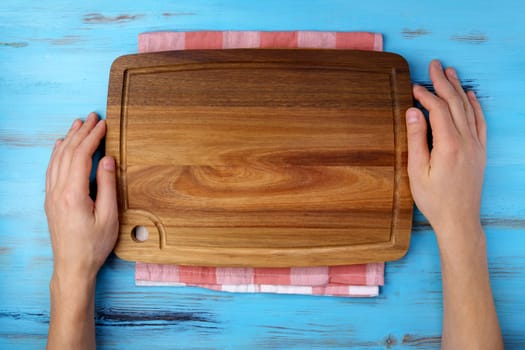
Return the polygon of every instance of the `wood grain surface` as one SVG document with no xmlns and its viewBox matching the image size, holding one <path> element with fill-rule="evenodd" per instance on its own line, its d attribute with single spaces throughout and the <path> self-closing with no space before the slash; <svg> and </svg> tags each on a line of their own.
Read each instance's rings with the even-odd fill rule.
<svg viewBox="0 0 525 350">
<path fill-rule="evenodd" d="M 49 282 L 53 267 L 52 253 L 43 205 L 45 193 L 45 172 L 55 140 L 66 133 L 74 118 L 84 118 L 93 109 L 106 118 L 108 74 L 115 57 L 137 52 L 137 34 L 147 31 L 173 30 L 314 30 L 372 31 L 384 34 L 385 50 L 399 53 L 408 60 L 413 81 L 431 86 L 427 68 L 430 59 L 440 58 L 446 66 L 453 65 L 468 88 L 476 91 L 485 112 L 488 128 L 488 156 L 480 215 L 486 232 L 491 283 L 506 349 L 525 348 L 525 177 L 525 112 L 521 102 L 525 93 L 523 58 L 525 54 L 523 17 L 525 1 L 459 1 L 424 2 L 417 0 L 356 2 L 335 0 L 297 2 L 285 0 L 247 1 L 234 0 L 126 1 L 95 0 L 80 2 L 60 0 L 38 1 L 2 0 L 0 7 L 0 231 L 0 349 L 32 350 L 45 348 L 49 319 Z M 442 291 L 439 254 L 434 233 L 425 218 L 415 209 L 410 249 L 403 258 L 386 264 L 385 284 L 377 298 L 356 299 L 291 295 L 224 293 L 195 288 L 143 287 L 134 285 L 135 264 L 111 256 L 98 275 L 95 312 L 98 349 L 125 350 L 163 349 L 294 349 L 338 350 L 347 349 L 440 349 L 442 310 Z"/>
<path fill-rule="evenodd" d="M 409 244 L 412 204 L 406 171 L 406 130 L 400 115 L 412 104 L 408 64 L 400 56 L 387 53 L 341 50 L 243 50 L 180 51 L 122 56 L 112 66 L 109 86 L 106 151 L 117 159 L 120 206 L 120 235 L 115 251 L 119 257 L 133 261 L 222 266 L 319 266 L 392 260 L 404 256 Z M 151 234 L 147 241 L 139 241 L 132 235 L 136 226 L 145 226 Z"/>
</svg>

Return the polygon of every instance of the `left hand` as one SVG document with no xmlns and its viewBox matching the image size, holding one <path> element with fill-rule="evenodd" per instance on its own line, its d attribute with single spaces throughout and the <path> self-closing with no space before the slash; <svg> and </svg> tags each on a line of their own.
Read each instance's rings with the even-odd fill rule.
<svg viewBox="0 0 525 350">
<path fill-rule="evenodd" d="M 53 151 L 46 176 L 46 192 L 45 209 L 48 220 L 54 258 L 54 276 L 68 281 L 82 279 L 94 280 L 98 271 L 115 245 L 118 234 L 118 214 L 116 192 L 115 161 L 110 157 L 101 158 L 96 174 L 98 190 L 95 203 L 89 196 L 89 175 L 91 170 L 93 154 L 106 132 L 105 120 L 100 120 L 95 113 L 91 113 L 84 124 L 80 119 L 75 121 L 64 140 L 58 140 Z"/>
</svg>

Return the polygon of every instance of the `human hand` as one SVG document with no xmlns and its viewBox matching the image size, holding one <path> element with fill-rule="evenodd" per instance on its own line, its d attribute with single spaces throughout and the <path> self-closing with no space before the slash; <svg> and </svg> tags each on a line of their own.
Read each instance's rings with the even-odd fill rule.
<svg viewBox="0 0 525 350">
<path fill-rule="evenodd" d="M 429 68 L 436 95 L 421 86 L 413 86 L 414 95 L 429 112 L 433 138 L 433 147 L 430 153 L 427 143 L 427 125 L 422 112 L 416 108 L 409 108 L 406 113 L 408 145 L 408 171 L 413 197 L 418 207 L 433 227 L 436 234 L 440 250 L 443 293 L 443 326 L 442 349 L 503 349 L 503 342 L 491 290 L 486 253 L 486 242 L 480 222 L 480 205 L 483 176 L 486 160 L 486 126 L 481 106 L 473 92 L 464 93 L 453 67 L 444 71 L 439 61 L 432 61 Z"/>
<path fill-rule="evenodd" d="M 408 145 L 408 171 L 413 197 L 418 207 L 433 227 L 439 239 L 444 238 L 460 225 L 469 232 L 480 232 L 480 203 L 484 169 L 486 161 L 486 126 L 482 109 L 473 91 L 465 93 L 453 68 L 448 68 L 444 71 L 439 61 L 433 60 L 429 67 L 430 74 L 437 96 L 421 86 L 415 85 L 413 89 L 414 96 L 429 112 L 433 138 L 433 147 L 430 153 L 427 143 L 427 125 L 422 112 L 416 108 L 409 108 L 406 113 Z"/>
<path fill-rule="evenodd" d="M 95 203 L 89 196 L 89 175 L 91 170 L 93 154 L 106 132 L 105 121 L 99 119 L 95 113 L 90 113 L 85 123 L 80 120 L 75 121 L 64 140 L 58 140 L 52 154 L 46 176 L 46 193 L 45 208 L 49 226 L 54 258 L 54 276 L 58 275 L 63 279 L 83 279 L 94 280 L 98 271 L 115 245 L 118 233 L 118 217 L 116 191 L 115 162 L 111 157 L 105 157 L 100 160 L 96 176 L 98 190 Z"/>
</svg>

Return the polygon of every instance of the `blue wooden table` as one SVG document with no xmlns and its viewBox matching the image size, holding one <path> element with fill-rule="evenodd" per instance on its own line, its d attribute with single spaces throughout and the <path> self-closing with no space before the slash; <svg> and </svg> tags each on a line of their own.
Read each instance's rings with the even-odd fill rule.
<svg viewBox="0 0 525 350">
<path fill-rule="evenodd" d="M 196 1 L 69 1 L 63 0 L 35 1 L 3 0 L 0 4 L 0 277 L 0 349 L 42 349 L 46 340 L 49 316 L 48 285 L 52 268 L 52 255 L 43 205 L 45 171 L 54 140 L 65 133 L 73 119 L 94 110 L 104 116 L 110 63 L 118 56 L 136 52 L 137 34 L 145 31 L 168 30 L 306 30 L 373 31 L 384 33 L 385 50 L 400 53 L 410 62 L 413 81 L 428 82 L 426 67 L 431 58 L 441 58 L 446 65 L 454 65 L 466 83 L 477 91 L 485 108 L 489 131 L 488 156 L 481 217 L 486 230 L 492 285 L 506 345 L 509 349 L 525 348 L 525 109 L 525 26 L 523 22 L 525 3 L 518 1 L 367 1 L 356 3 L 338 0 Z M 386 265 L 386 284 L 378 298 L 366 299 L 256 294 L 226 294 L 194 288 L 134 287 L 134 264 L 111 257 L 99 275 L 96 298 L 97 343 L 101 349 L 259 349 L 422 348 L 439 348 L 442 306 L 439 257 L 434 234 L 422 216 L 416 213 L 410 252 L 404 259 Z"/>
</svg>

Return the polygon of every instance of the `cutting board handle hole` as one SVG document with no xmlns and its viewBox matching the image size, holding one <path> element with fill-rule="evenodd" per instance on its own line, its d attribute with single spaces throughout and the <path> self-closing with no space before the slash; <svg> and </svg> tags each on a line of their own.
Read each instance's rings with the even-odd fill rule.
<svg viewBox="0 0 525 350">
<path fill-rule="evenodd" d="M 146 242 L 149 236 L 149 232 L 148 229 L 144 226 L 135 226 L 132 230 L 132 236 L 133 240 L 139 243 Z"/>
</svg>

